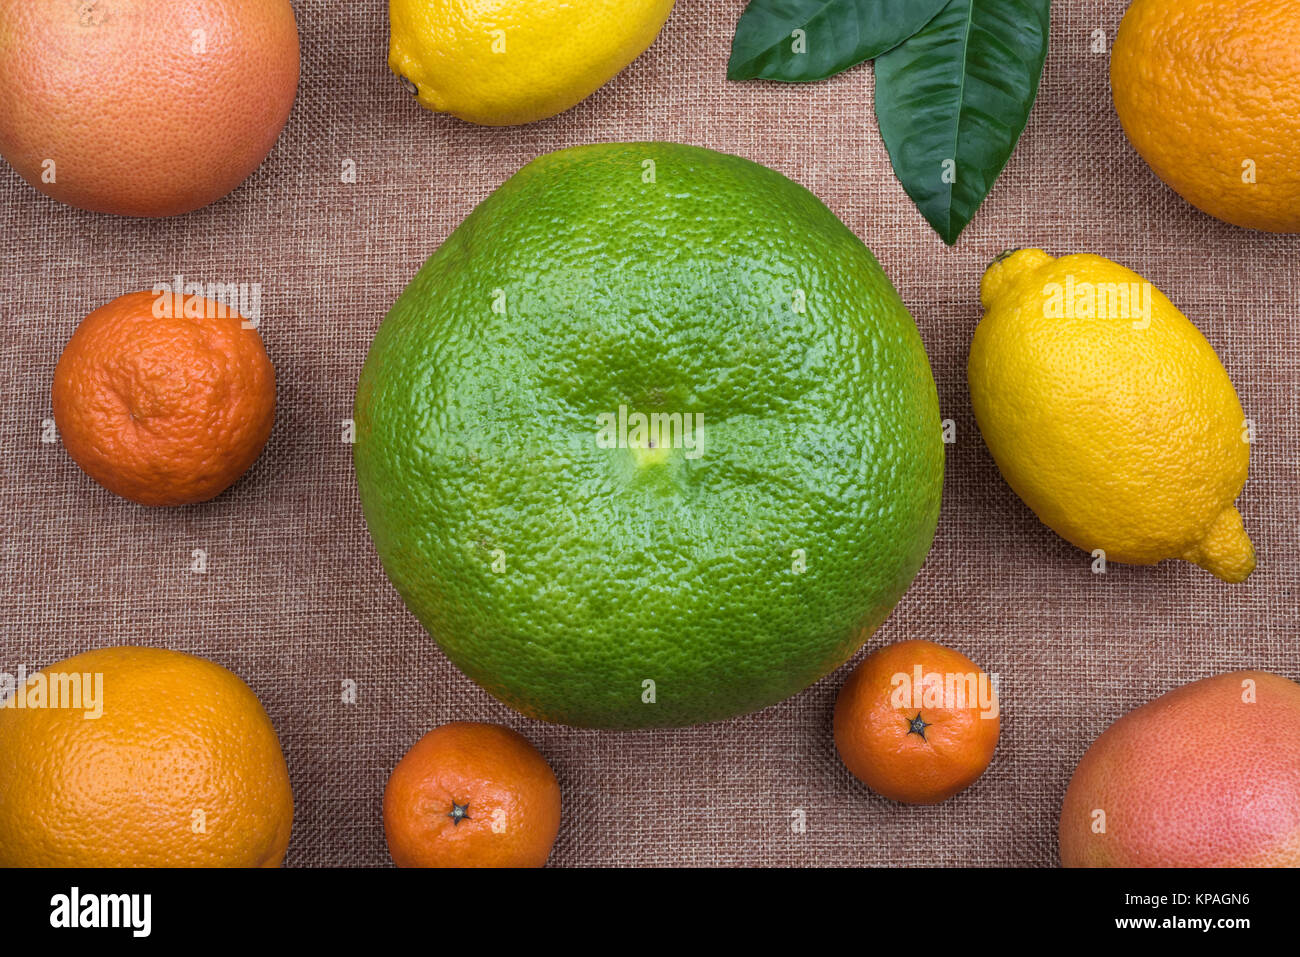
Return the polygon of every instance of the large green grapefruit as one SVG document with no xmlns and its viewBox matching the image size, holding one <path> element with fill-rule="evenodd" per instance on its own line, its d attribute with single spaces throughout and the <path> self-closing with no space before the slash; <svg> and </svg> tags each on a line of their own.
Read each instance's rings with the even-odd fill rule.
<svg viewBox="0 0 1300 957">
<path fill-rule="evenodd" d="M 915 323 L 869 250 L 812 194 L 774 171 L 737 157 L 673 143 L 582 146 L 537 158 L 484 201 L 431 257 L 397 301 L 375 337 L 357 387 L 355 462 L 362 505 L 382 564 L 402 598 L 455 664 L 494 695 L 530 716 L 580 726 L 630 728 L 697 723 L 754 711 L 799 691 L 849 658 L 891 611 L 929 552 L 940 502 L 943 452 L 935 386 Z"/>
</svg>

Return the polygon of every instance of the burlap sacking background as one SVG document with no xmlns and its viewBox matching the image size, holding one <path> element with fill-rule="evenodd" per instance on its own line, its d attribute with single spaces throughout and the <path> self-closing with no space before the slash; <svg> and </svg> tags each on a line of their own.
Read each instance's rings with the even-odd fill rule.
<svg viewBox="0 0 1300 957">
<path fill-rule="evenodd" d="M 304 51 L 301 90 L 288 128 L 266 164 L 232 196 L 198 213 L 163 221 L 124 220 L 60 207 L 0 168 L 0 291 L 6 360 L 0 375 L 3 615 L 0 670 L 42 666 L 88 648 L 128 643 L 164 645 L 210 657 L 246 678 L 280 730 L 298 807 L 290 865 L 387 865 L 379 808 L 387 772 L 422 732 L 454 718 L 506 722 L 531 738 L 552 763 L 564 788 L 564 822 L 553 865 L 1056 864 L 1056 815 L 1073 766 L 1091 740 L 1119 715 L 1174 686 L 1225 670 L 1262 667 L 1297 679 L 1296 590 L 1300 239 L 1243 231 L 1199 214 L 1162 185 L 1128 146 L 1111 106 L 1106 70 L 1124 0 L 1057 0 L 1042 92 L 1020 145 L 976 220 L 953 250 L 939 242 L 895 180 L 873 118 L 870 65 L 821 84 L 800 87 L 725 81 L 725 58 L 744 0 L 681 0 L 655 47 L 609 85 L 563 117 L 517 129 L 483 129 L 421 111 L 386 68 L 387 6 L 380 0 L 296 1 Z M 840 766 L 830 736 L 831 707 L 847 668 L 783 704 L 731 722 L 666 732 L 608 733 L 537 724 L 501 706 L 451 666 L 402 605 L 381 571 L 360 513 L 344 429 L 361 363 L 376 327 L 404 284 L 470 210 L 524 163 L 541 153 L 590 141 L 672 139 L 736 153 L 771 166 L 816 192 L 874 251 L 916 318 L 932 361 L 945 417 L 955 420 L 939 533 L 925 569 L 868 648 L 914 636 L 954 645 L 1001 678 L 1005 722 L 995 762 L 975 787 L 938 807 L 902 807 L 871 794 Z M 1261 560 L 1248 584 L 1231 587 L 1184 563 L 1092 573 L 1090 559 L 1042 526 L 1001 480 L 974 426 L 964 374 L 983 268 L 1003 248 L 1031 246 L 1108 255 L 1147 276 L 1199 325 L 1225 362 L 1258 433 L 1241 510 Z M 267 452 L 239 485 L 209 505 L 145 510 L 115 498 L 82 475 L 59 445 L 41 442 L 54 364 L 77 322 L 96 305 L 179 274 L 201 281 L 262 283 L 262 333 L 279 375 L 277 422 Z M 207 574 L 190 572 L 193 549 L 207 551 Z M 344 162 L 355 162 L 356 183 L 343 182 Z M 356 681 L 356 703 L 345 703 L 345 681 Z"/>
</svg>

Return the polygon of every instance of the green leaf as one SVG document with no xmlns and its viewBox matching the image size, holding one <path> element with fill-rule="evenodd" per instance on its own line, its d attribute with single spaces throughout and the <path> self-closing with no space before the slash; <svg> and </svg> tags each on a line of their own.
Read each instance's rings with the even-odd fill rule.
<svg viewBox="0 0 1300 957">
<path fill-rule="evenodd" d="M 758 78 L 791 82 L 820 81 L 883 53 L 915 34 L 944 7 L 947 0 L 751 0 L 741 17 L 733 41 L 727 76 L 733 80 Z"/>
<path fill-rule="evenodd" d="M 1033 106 L 1048 47 L 1050 0 L 949 0 L 944 9 L 919 32 L 875 61 L 875 107 L 879 128 L 898 178 L 924 216 L 947 244 L 952 246 L 973 217 L 1012 154 Z"/>
</svg>

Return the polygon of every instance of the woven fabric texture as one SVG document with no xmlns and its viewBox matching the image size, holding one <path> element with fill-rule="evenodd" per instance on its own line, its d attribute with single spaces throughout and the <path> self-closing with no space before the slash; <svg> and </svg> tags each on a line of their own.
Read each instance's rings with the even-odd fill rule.
<svg viewBox="0 0 1300 957">
<path fill-rule="evenodd" d="M 303 43 L 303 78 L 290 123 L 267 163 L 234 194 L 204 211 L 158 222 L 81 213 L 48 200 L 0 168 L 0 307 L 6 360 L 0 373 L 0 485 L 1 671 L 40 667 L 89 648 L 132 643 L 172 647 L 212 658 L 243 676 L 264 702 L 281 736 L 297 799 L 290 866 L 388 865 L 379 805 L 388 771 L 422 732 L 454 718 L 504 722 L 524 732 L 553 764 L 564 790 L 564 822 L 552 865 L 1055 865 L 1057 813 L 1074 764 L 1094 737 L 1122 713 L 1175 686 L 1225 670 L 1256 667 L 1300 678 L 1296 639 L 1300 346 L 1300 239 L 1238 230 L 1195 211 L 1159 182 L 1127 143 L 1112 108 L 1106 71 L 1124 0 L 1059 0 L 1053 5 L 1052 46 L 1038 102 L 1018 148 L 974 223 L 951 250 L 929 229 L 893 175 L 873 117 L 871 65 L 807 87 L 725 81 L 726 55 L 744 0 L 681 0 L 655 46 L 591 99 L 558 118 L 517 129 L 482 129 L 420 110 L 386 68 L 387 16 L 383 0 L 295 1 Z M 671 139 L 739 154 L 773 167 L 812 190 L 872 248 L 916 318 L 933 364 L 944 416 L 955 421 L 938 536 L 923 572 L 868 648 L 912 636 L 952 645 L 1001 678 L 1004 728 L 994 764 L 974 788 L 937 807 L 902 807 L 875 796 L 842 769 L 831 741 L 831 708 L 847 667 L 782 705 L 730 722 L 672 731 L 611 733 L 544 725 L 509 711 L 460 674 L 421 629 L 384 577 L 361 516 L 344 428 L 361 364 L 374 332 L 404 284 L 470 210 L 530 158 L 582 142 Z M 1229 587 L 1184 562 L 1092 574 L 1089 557 L 1045 529 L 1002 481 L 974 425 L 964 374 L 983 268 L 1004 248 L 1029 246 L 1110 256 L 1149 278 L 1197 323 L 1221 356 L 1258 431 L 1241 510 L 1260 554 L 1259 569 L 1245 586 Z M 269 447 L 247 477 L 213 503 L 181 509 L 143 509 L 113 497 L 83 475 L 46 430 L 54 364 L 78 321 L 98 304 L 181 274 L 196 281 L 261 283 L 263 336 L 278 373 L 278 417 Z M 194 548 L 208 553 L 207 574 L 190 571 Z"/>
</svg>

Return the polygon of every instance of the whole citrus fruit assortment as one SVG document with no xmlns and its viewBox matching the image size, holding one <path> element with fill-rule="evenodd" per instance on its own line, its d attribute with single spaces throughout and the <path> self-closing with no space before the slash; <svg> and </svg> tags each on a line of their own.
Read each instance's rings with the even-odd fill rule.
<svg viewBox="0 0 1300 957">
<path fill-rule="evenodd" d="M 609 81 L 651 45 L 674 7 L 672 0 L 389 0 L 390 30 L 389 67 L 408 84 L 423 107 L 479 124 L 493 126 L 523 124 L 550 117 L 573 107 Z"/>
<path fill-rule="evenodd" d="M 1133 272 L 1097 255 L 1071 255 L 1055 259 L 1038 249 L 1016 251 L 992 264 L 980 285 L 985 314 L 974 335 L 967 371 L 978 427 L 1004 478 L 1044 523 L 1080 549 L 1104 551 L 1107 561 L 1146 565 L 1173 558 L 1193 562 L 1228 582 L 1242 582 L 1255 567 L 1255 553 L 1234 503 L 1246 482 L 1249 456 L 1245 416 L 1232 383 L 1209 342 L 1162 293 Z"/>
<path fill-rule="evenodd" d="M 81 0 L 77 2 L 0 1 L 0 153 L 29 184 L 58 201 L 92 211 L 144 217 L 172 216 L 206 206 L 231 192 L 261 165 L 280 135 L 294 101 L 299 75 L 299 40 L 290 0 Z"/>
<path fill-rule="evenodd" d="M 561 818 L 561 791 L 549 764 L 527 739 L 507 727 L 485 723 L 455 722 L 438 727 L 421 738 L 396 765 L 384 793 L 383 814 L 386 839 L 394 863 L 399 867 L 540 867 L 545 864 L 557 836 Z"/>
<path fill-rule="evenodd" d="M 257 332 L 221 303 L 189 296 L 178 309 L 173 295 L 142 292 L 120 297 L 88 314 L 71 337 L 56 367 L 52 391 L 55 422 L 68 453 L 89 476 L 113 493 L 143 505 L 181 505 L 205 501 L 218 495 L 241 477 L 259 456 L 272 430 L 275 408 L 275 373 Z"/>
<path fill-rule="evenodd" d="M 1120 718 L 1091 745 L 1076 768 L 1065 797 L 1060 820 L 1060 859 L 1066 867 L 1300 867 L 1300 684 L 1267 672 L 1243 671 L 1210 677 L 1175 689 Z"/>
<path fill-rule="evenodd" d="M 857 666 L 839 692 L 834 712 L 834 741 L 841 760 L 853 775 L 882 796 L 904 803 L 925 804 L 940 803 L 970 786 L 982 775 L 992 760 L 1000 732 L 1000 708 L 992 679 L 962 654 L 931 641 L 909 640 L 885 646 L 871 653 Z"/>
<path fill-rule="evenodd" d="M 848 660 L 888 616 L 927 557 L 938 519 L 944 462 L 937 391 L 916 324 L 870 250 L 812 194 L 775 171 L 738 157 L 675 143 L 581 145 L 534 159 L 480 205 L 417 272 L 376 333 L 356 387 L 354 457 L 360 500 L 381 564 L 403 601 L 459 668 L 503 702 L 536 719 L 602 729 L 678 726 L 744 715 L 795 694 Z M 975 419 L 1002 476 L 1047 526 L 1097 558 L 1138 565 L 1186 559 L 1228 582 L 1244 582 L 1257 562 L 1236 503 L 1248 476 L 1251 427 L 1225 368 L 1199 329 L 1142 276 L 1097 255 L 1002 254 L 985 272 L 967 372 Z M 0 760 L 0 867 L 279 867 L 295 818 L 291 783 L 274 727 L 250 686 L 219 664 L 171 650 L 118 646 L 79 654 L 18 682 L 1 674 Z M 26 182 L 53 199 L 94 212 L 158 218 L 194 211 L 232 192 L 267 158 L 291 114 L 300 74 L 298 27 L 290 0 L 0 0 L 0 153 Z M 1172 867 L 1300 866 L 1300 685 L 1276 674 L 1244 670 L 1191 683 L 1129 712 L 1093 742 L 1075 769 L 1058 819 L 1063 866 Z M 55 425 L 71 458 L 104 489 L 145 506 L 207 502 L 234 484 L 262 454 L 275 421 L 276 375 L 256 328 L 227 305 L 181 291 L 125 294 L 84 317 L 59 358 L 51 391 Z M 1129 140 L 1158 176 L 1193 205 L 1233 225 L 1300 233 L 1300 21 L 1295 0 L 1133 0 L 1109 63 L 1114 105 Z M 554 117 L 590 96 L 650 47 L 673 10 L 673 0 L 389 0 L 389 66 L 424 108 L 493 127 Z M 393 768 L 382 798 L 384 837 L 397 867 L 543 867 L 561 828 L 561 788 L 547 760 L 515 730 L 459 720 L 426 733 Z M 841 687 L 832 717 L 835 748 L 848 771 L 885 799 L 936 805 L 975 784 L 993 760 L 1001 729 L 996 677 L 935 641 L 905 640 L 869 653 Z M 767 58 L 787 42 L 779 4 L 755 14 Z"/>
<path fill-rule="evenodd" d="M 1124 17 L 1111 54 L 1111 83 L 1115 107 L 1129 140 L 1158 176 L 1194 206 L 1218 218 L 1242 227 L 1275 232 L 1300 232 L 1300 11 L 1293 0 L 1135 0 Z"/>
<path fill-rule="evenodd" d="M 22 690 L 25 705 L 0 707 L 0 867 L 273 867 L 281 865 L 289 840 L 293 817 L 293 800 L 287 770 L 274 728 L 256 696 L 240 678 L 214 662 L 173 651 L 139 647 L 118 647 L 86 652 L 46 668 Z M 37 687 L 46 688 L 37 704 Z"/>
<path fill-rule="evenodd" d="M 486 689 L 530 716 L 573 725 L 624 728 L 689 724 L 745 714 L 796 693 L 846 660 L 888 615 L 926 556 L 935 529 L 942 481 L 942 443 L 935 384 L 914 322 L 870 251 L 810 193 L 772 170 L 733 156 L 674 143 L 592 145 L 544 156 L 528 165 L 475 210 L 423 267 L 378 329 L 357 391 L 355 463 L 363 509 L 384 568 L 407 604 L 458 666 Z"/>
</svg>

